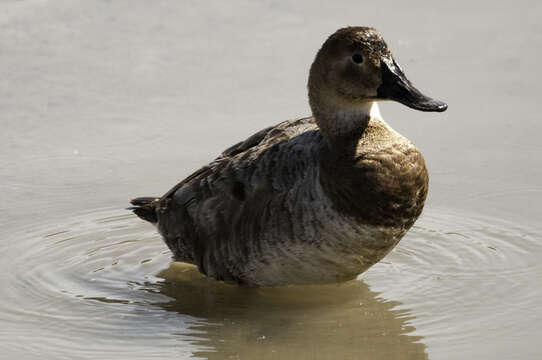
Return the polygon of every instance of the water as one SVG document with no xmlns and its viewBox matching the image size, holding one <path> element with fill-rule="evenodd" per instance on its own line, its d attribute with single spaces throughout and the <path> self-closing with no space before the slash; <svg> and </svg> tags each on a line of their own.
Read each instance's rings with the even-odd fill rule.
<svg viewBox="0 0 542 360">
<path fill-rule="evenodd" d="M 542 183 L 540 132 L 542 127 L 537 110 L 541 88 L 538 61 L 542 41 L 541 6 L 521 1 L 510 3 L 469 2 L 430 6 L 414 0 L 404 4 L 345 2 L 339 4 L 227 2 L 63 1 L 28 0 L 0 2 L 0 193 L 0 254 L 0 359 L 118 358 L 301 359 L 456 359 L 539 359 L 541 277 Z M 308 113 L 305 84 L 309 64 L 325 36 L 345 24 L 375 25 L 382 33 L 411 80 L 425 93 L 448 102 L 451 108 L 444 114 L 422 114 L 395 104 L 382 104 L 382 114 L 394 128 L 415 142 L 425 156 L 431 177 L 429 198 L 423 216 L 392 253 L 357 280 L 339 285 L 253 289 L 222 284 L 202 277 L 191 267 L 171 262 L 169 252 L 152 227 L 123 210 L 130 197 L 159 194 L 231 144 L 268 125 Z"/>
<path fill-rule="evenodd" d="M 533 274 L 542 272 L 542 265 L 527 254 L 542 252 L 541 244 L 536 241 L 537 229 L 524 228 L 498 219 L 436 211 L 422 219 L 396 250 L 359 280 L 337 285 L 272 288 L 249 288 L 223 284 L 204 277 L 192 266 L 170 262 L 170 253 L 152 228 L 131 215 L 119 214 L 118 210 L 98 210 L 93 213 L 70 217 L 70 223 L 58 224 L 44 232 L 44 225 L 40 224 L 12 234 L 6 239 L 11 245 L 1 250 L 9 262 L 10 279 L 3 284 L 4 296 L 0 306 L 6 325 L 0 334 L 9 353 L 26 353 L 29 358 L 46 354 L 52 358 L 73 357 L 111 358 L 112 354 L 143 359 L 176 356 L 210 358 L 378 358 L 423 359 L 427 357 L 425 340 L 437 349 L 454 352 L 466 344 L 500 338 L 512 338 L 522 331 L 536 331 L 536 324 L 517 323 L 517 319 L 530 316 L 538 301 L 539 291 L 530 280 Z"/>
</svg>

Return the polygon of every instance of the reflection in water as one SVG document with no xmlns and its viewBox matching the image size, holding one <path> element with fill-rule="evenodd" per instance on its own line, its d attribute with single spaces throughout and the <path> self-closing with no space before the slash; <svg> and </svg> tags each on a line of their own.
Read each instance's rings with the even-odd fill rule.
<svg viewBox="0 0 542 360">
<path fill-rule="evenodd" d="M 362 281 L 353 281 L 339 285 L 251 288 L 225 284 L 203 277 L 193 266 L 175 262 L 157 276 L 166 279 L 159 287 L 159 292 L 172 298 L 170 302 L 159 304 L 166 310 L 205 319 L 193 328 L 200 332 L 197 343 L 209 349 L 197 352 L 196 356 L 212 359 L 265 359 L 269 358 L 300 359 L 426 359 L 425 346 L 419 342 L 421 337 L 407 335 L 415 329 L 407 323 L 411 317 L 407 310 L 392 310 L 398 303 L 378 298 L 378 294 L 370 291 L 368 286 Z"/>
</svg>

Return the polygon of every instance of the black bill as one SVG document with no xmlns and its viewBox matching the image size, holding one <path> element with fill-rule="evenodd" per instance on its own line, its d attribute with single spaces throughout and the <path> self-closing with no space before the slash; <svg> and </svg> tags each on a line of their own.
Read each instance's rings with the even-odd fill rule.
<svg viewBox="0 0 542 360">
<path fill-rule="evenodd" d="M 382 79 L 382 83 L 377 90 L 377 97 L 381 99 L 387 99 L 399 102 L 411 108 L 418 110 L 430 112 L 444 112 L 448 107 L 446 103 L 433 99 L 423 94 L 411 84 L 401 69 L 393 59 L 386 59 L 381 60 Z"/>
</svg>

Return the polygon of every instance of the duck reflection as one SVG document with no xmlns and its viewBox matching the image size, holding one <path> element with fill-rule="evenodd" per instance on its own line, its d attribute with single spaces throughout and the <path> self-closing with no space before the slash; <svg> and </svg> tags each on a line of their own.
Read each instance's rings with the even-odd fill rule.
<svg viewBox="0 0 542 360">
<path fill-rule="evenodd" d="M 408 310 L 393 310 L 401 303 L 383 300 L 362 281 L 353 281 L 337 285 L 302 286 L 253 288 L 225 284 L 202 276 L 194 266 L 173 262 L 170 267 L 159 274 L 165 281 L 159 285 L 158 291 L 171 298 L 170 302 L 158 304 L 166 310 L 203 319 L 193 327 L 195 343 L 201 350 L 193 355 L 198 358 L 220 359 L 426 359 L 425 345 L 420 342 L 423 337 L 407 335 L 415 330 L 408 322 L 413 318 Z"/>
</svg>

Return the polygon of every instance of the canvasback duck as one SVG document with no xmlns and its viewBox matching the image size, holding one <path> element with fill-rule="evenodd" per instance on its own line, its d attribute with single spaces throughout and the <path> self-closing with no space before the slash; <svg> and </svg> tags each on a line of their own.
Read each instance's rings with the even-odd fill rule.
<svg viewBox="0 0 542 360">
<path fill-rule="evenodd" d="M 447 110 L 447 105 L 424 95 L 412 85 L 396 62 L 382 37 L 375 29 L 367 27 L 346 27 L 338 30 L 328 38 L 318 52 L 310 70 L 308 82 L 308 97 L 313 116 L 283 122 L 265 129 L 225 150 L 218 158 L 196 171 L 159 198 L 147 197 L 133 199 L 131 208 L 139 217 L 155 224 L 176 260 L 197 265 L 201 272 L 218 280 L 256 286 L 339 282 L 352 279 L 383 258 L 402 238 L 422 212 L 428 189 L 428 175 L 422 155 L 410 141 L 393 130 L 382 118 L 376 102 L 387 100 L 396 101 L 416 110 L 441 112 Z"/>
</svg>

